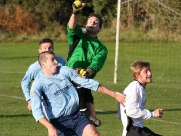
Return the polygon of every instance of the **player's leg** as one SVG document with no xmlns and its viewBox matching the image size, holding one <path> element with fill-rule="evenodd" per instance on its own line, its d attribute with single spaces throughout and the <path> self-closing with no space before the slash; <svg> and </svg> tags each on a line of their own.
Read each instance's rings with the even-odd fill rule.
<svg viewBox="0 0 181 136">
<path fill-rule="evenodd" d="M 86 114 L 96 127 L 97 127 L 101 125 L 101 121 L 98 119 L 96 117 L 94 106 L 92 103 L 86 103 L 87 107 L 87 110 L 85 114 Z"/>
<path fill-rule="evenodd" d="M 95 112 L 93 103 L 93 99 L 94 100 L 90 89 L 83 88 L 79 86 L 76 86 L 77 91 L 79 96 L 79 110 L 83 113 L 91 120 L 93 124 L 97 127 L 101 125 L 101 121 L 94 116 L 96 115 Z M 88 105 L 88 108 L 86 104 L 87 103 L 90 103 L 91 104 L 89 107 L 89 104 Z"/>
<path fill-rule="evenodd" d="M 143 136 L 142 133 L 142 128 L 137 127 L 135 126 L 131 126 L 129 130 L 127 132 L 126 136 Z"/>
<path fill-rule="evenodd" d="M 90 113 L 92 116 L 96 117 L 96 112 L 95 111 L 94 104 L 90 102 L 87 102 L 86 105 L 87 109 Z"/>
<path fill-rule="evenodd" d="M 86 102 L 85 98 L 86 100 L 85 96 L 85 92 L 82 88 L 82 87 L 77 86 L 76 89 L 78 93 L 79 97 L 79 110 L 81 111 L 85 111 L 86 109 Z"/>
<path fill-rule="evenodd" d="M 85 87 L 84 91 L 85 89 L 85 100 L 87 109 L 92 116 L 96 117 L 96 114 L 94 106 L 94 98 L 93 97 L 90 89 L 86 89 Z"/>
<path fill-rule="evenodd" d="M 86 89 L 86 87 L 84 91 L 85 91 L 85 97 L 87 110 L 86 113 L 89 118 L 97 128 L 99 126 L 101 125 L 101 121 L 100 120 L 96 118 L 96 114 L 94 106 L 94 98 L 93 97 L 90 89 Z"/>
<path fill-rule="evenodd" d="M 126 136 L 162 136 L 157 134 L 156 134 L 152 131 L 146 127 L 140 128 L 135 126 L 131 126 L 130 130 L 128 131 Z"/>
<path fill-rule="evenodd" d="M 84 128 L 82 136 L 100 136 L 99 132 L 98 131 L 95 127 L 94 125 L 90 124 L 89 124 Z"/>
<path fill-rule="evenodd" d="M 64 116 L 54 119 L 50 119 L 50 123 L 56 128 L 58 135 L 59 136 L 77 136 L 77 135 L 73 129 L 72 129 L 75 123 L 72 121 L 72 115 L 68 116 Z"/>
<path fill-rule="evenodd" d="M 74 130 L 77 135 L 78 136 L 100 136 L 99 132 L 98 131 L 95 127 L 87 117 L 87 116 L 79 111 L 76 115 L 77 116 L 72 117 L 72 123 L 76 124 L 73 126 L 73 128 Z"/>
<path fill-rule="evenodd" d="M 142 131 L 143 136 L 162 136 L 153 132 L 153 131 L 146 127 L 143 127 L 143 133 Z"/>
</svg>

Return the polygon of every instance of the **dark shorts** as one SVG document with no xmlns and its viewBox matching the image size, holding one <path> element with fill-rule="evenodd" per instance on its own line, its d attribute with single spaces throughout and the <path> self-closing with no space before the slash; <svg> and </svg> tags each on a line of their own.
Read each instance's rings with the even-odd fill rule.
<svg viewBox="0 0 181 136">
<path fill-rule="evenodd" d="M 92 95 L 91 90 L 86 88 L 80 87 L 80 85 L 75 84 L 77 83 L 72 82 L 72 83 L 76 89 L 79 95 L 80 102 L 81 101 L 85 103 L 89 103 L 89 102 L 93 104 L 94 100 L 94 99 Z"/>
<path fill-rule="evenodd" d="M 77 93 L 78 91 L 80 101 L 86 103 L 90 103 L 88 102 L 93 103 L 94 99 L 92 95 L 91 90 L 86 88 L 77 88 Z"/>
<path fill-rule="evenodd" d="M 88 124 L 92 124 L 88 118 L 83 114 L 79 111 L 71 115 L 67 116 L 63 116 L 56 119 L 51 119 L 50 121 L 53 126 L 57 129 L 58 135 L 59 136 L 81 136 L 83 132 L 83 130 Z"/>
<path fill-rule="evenodd" d="M 141 127 L 131 126 L 129 131 L 128 131 L 126 136 L 162 136 L 160 135 L 155 133 L 148 128 L 147 127 L 139 128 Z"/>
<path fill-rule="evenodd" d="M 94 98 L 93 97 L 90 89 L 82 88 L 76 88 L 79 96 L 79 109 L 83 109 L 87 107 L 86 104 L 87 103 L 92 103 L 93 105 Z"/>
<path fill-rule="evenodd" d="M 94 101 L 94 98 L 93 97 L 90 89 L 83 88 L 84 90 L 82 91 L 85 91 L 85 95 L 86 103 L 90 102 L 91 103 L 95 102 Z"/>
</svg>

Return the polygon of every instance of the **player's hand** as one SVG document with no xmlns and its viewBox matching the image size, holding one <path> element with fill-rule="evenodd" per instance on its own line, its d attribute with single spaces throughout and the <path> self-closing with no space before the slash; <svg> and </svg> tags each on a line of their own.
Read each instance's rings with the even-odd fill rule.
<svg viewBox="0 0 181 136">
<path fill-rule="evenodd" d="M 85 3 L 80 0 L 75 0 L 72 5 L 73 11 L 76 12 L 80 11 L 80 10 L 86 6 L 86 3 Z"/>
<path fill-rule="evenodd" d="M 85 71 L 85 69 L 80 68 L 76 68 L 75 70 L 78 75 L 83 78 L 85 78 L 89 77 L 89 73 Z"/>
<path fill-rule="evenodd" d="M 121 103 L 124 108 L 125 105 L 125 98 L 126 96 L 125 95 L 118 92 L 115 92 L 115 98 Z"/>
<path fill-rule="evenodd" d="M 58 134 L 55 128 L 53 127 L 49 127 L 48 130 L 48 136 L 58 136 Z"/>
<path fill-rule="evenodd" d="M 154 117 L 160 117 L 160 119 L 163 115 L 163 109 L 156 109 L 154 112 Z"/>
<path fill-rule="evenodd" d="M 31 103 L 29 100 L 27 108 L 31 111 L 32 110 Z"/>
</svg>

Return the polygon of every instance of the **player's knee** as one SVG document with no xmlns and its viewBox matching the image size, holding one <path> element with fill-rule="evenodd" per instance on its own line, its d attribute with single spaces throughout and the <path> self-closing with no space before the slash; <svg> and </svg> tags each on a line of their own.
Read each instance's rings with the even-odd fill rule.
<svg viewBox="0 0 181 136">
<path fill-rule="evenodd" d="M 94 136 L 100 136 L 100 134 L 98 133 Z"/>
<path fill-rule="evenodd" d="M 99 132 L 97 132 L 99 131 L 95 128 L 96 127 L 91 124 L 87 125 L 84 129 L 83 134 L 82 136 L 100 136 Z"/>
<path fill-rule="evenodd" d="M 94 134 L 93 132 L 91 136 L 100 136 L 99 132 L 97 130 Z"/>
</svg>

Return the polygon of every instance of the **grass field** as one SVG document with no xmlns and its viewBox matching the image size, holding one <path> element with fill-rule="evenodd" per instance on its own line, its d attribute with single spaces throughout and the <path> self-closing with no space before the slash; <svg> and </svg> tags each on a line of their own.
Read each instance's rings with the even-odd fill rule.
<svg viewBox="0 0 181 136">
<path fill-rule="evenodd" d="M 134 43 L 128 43 L 120 44 L 119 53 L 118 78 L 117 84 L 113 84 L 115 47 L 115 43 L 105 43 L 109 51 L 108 57 L 104 66 L 95 79 L 107 87 L 120 92 L 125 88 L 132 79 L 129 67 L 132 62 L 136 60 L 143 60 L 150 61 L 153 75 L 153 82 L 147 85 L 147 108 L 151 110 L 158 108 L 164 108 L 164 114 L 163 118 L 150 119 L 145 121 L 144 125 L 156 132 L 164 135 L 165 136 L 181 136 L 181 45 L 173 43 L 148 43 L 144 44 Z M 47 136 L 47 131 L 43 126 L 38 123 L 36 123 L 32 115 L 27 109 L 27 103 L 25 102 L 24 95 L 21 89 L 20 83 L 29 65 L 37 60 L 38 50 L 37 52 L 38 43 L 1 43 L 0 50 L 0 136 Z M 102 121 L 102 125 L 98 129 L 102 136 L 121 136 L 122 130 L 122 124 L 117 118 L 117 102 L 113 99 L 103 94 L 93 92 L 95 102 L 95 106 L 97 113 L 97 117 Z M 55 51 L 56 55 L 66 58 L 68 50 L 67 43 L 55 43 Z"/>
</svg>

